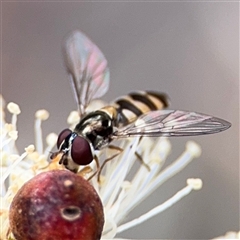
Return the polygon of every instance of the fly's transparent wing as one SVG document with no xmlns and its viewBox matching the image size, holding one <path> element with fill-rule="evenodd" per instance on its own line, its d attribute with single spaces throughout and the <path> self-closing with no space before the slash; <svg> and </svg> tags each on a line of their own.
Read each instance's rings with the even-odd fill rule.
<svg viewBox="0 0 240 240">
<path fill-rule="evenodd" d="M 194 112 L 189 112 L 177 110 L 157 110 L 159 111 L 154 111 L 141 115 L 136 121 L 117 131 L 112 135 L 116 137 L 141 136 L 165 136 L 169 137 L 174 136 L 191 136 L 209 134 L 216 133 L 228 129 L 231 125 L 230 123 L 222 119 Z"/>
<path fill-rule="evenodd" d="M 70 76 L 71 83 L 78 107 L 79 113 L 80 115 L 84 114 L 85 109 L 88 105 L 92 99 L 98 98 L 102 96 L 107 92 L 109 85 L 109 70 L 107 66 L 107 61 L 103 54 L 97 46 L 85 35 L 79 31 L 73 31 L 67 38 L 64 45 L 63 50 L 64 58 L 66 67 L 68 72 Z"/>
</svg>

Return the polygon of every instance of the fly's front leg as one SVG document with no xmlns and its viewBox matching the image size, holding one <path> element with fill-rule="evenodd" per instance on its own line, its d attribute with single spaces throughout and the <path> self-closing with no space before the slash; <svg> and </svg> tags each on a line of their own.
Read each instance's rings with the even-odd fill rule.
<svg viewBox="0 0 240 240">
<path fill-rule="evenodd" d="M 83 177 L 88 174 L 92 172 L 92 168 L 89 166 L 87 166 L 81 169 L 81 170 L 77 172 L 77 175 L 81 176 L 82 177 Z M 89 179 L 90 178 L 86 179 L 89 180 Z"/>
<path fill-rule="evenodd" d="M 99 174 L 100 169 L 100 165 L 98 157 L 95 155 L 94 158 L 95 163 L 96 161 L 96 166 L 97 170 L 87 179 L 88 181 L 92 179 L 98 172 Z"/>
<path fill-rule="evenodd" d="M 97 176 L 98 182 L 100 182 L 100 175 L 103 169 L 107 162 L 111 161 L 113 159 L 119 155 L 123 150 L 122 148 L 112 145 L 109 145 L 107 148 L 117 151 L 117 153 L 106 159 L 105 160 L 99 169 Z"/>
</svg>

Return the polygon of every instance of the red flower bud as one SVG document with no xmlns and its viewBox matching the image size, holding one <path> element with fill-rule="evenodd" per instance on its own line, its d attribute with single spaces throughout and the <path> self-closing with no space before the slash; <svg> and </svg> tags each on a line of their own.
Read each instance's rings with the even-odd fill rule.
<svg viewBox="0 0 240 240">
<path fill-rule="evenodd" d="M 104 221 L 103 209 L 101 201 L 94 188 L 83 178 L 66 170 L 55 170 L 46 172 L 39 174 L 23 185 L 14 198 L 10 208 L 10 228 L 12 232 L 17 240 L 90 240 L 100 239 L 103 227 Z"/>
</svg>

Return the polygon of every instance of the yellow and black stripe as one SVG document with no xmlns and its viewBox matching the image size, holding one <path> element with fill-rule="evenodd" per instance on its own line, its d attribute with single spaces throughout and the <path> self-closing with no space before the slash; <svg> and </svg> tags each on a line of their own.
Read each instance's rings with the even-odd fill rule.
<svg viewBox="0 0 240 240">
<path fill-rule="evenodd" d="M 136 91 L 138 92 L 133 92 L 125 96 L 123 96 L 119 98 L 114 101 L 113 105 L 117 110 L 117 118 L 115 122 L 115 123 L 117 127 L 122 126 L 124 126 L 132 122 L 138 118 L 141 115 L 148 112 L 165 108 L 169 106 L 169 100 L 168 96 L 164 93 L 153 91 Z"/>
</svg>

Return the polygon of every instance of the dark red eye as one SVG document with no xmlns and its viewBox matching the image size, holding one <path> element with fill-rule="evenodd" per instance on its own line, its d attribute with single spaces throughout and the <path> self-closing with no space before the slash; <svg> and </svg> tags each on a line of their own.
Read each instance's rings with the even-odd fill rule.
<svg viewBox="0 0 240 240">
<path fill-rule="evenodd" d="M 60 147 L 60 146 L 67 136 L 71 134 L 73 132 L 69 129 L 65 129 L 58 135 L 57 146 L 58 150 Z"/>
<path fill-rule="evenodd" d="M 71 155 L 74 162 L 80 165 L 86 165 L 90 163 L 93 159 L 93 158 L 90 146 L 88 141 L 82 137 L 78 136 L 77 135 L 73 141 L 71 149 Z"/>
</svg>

